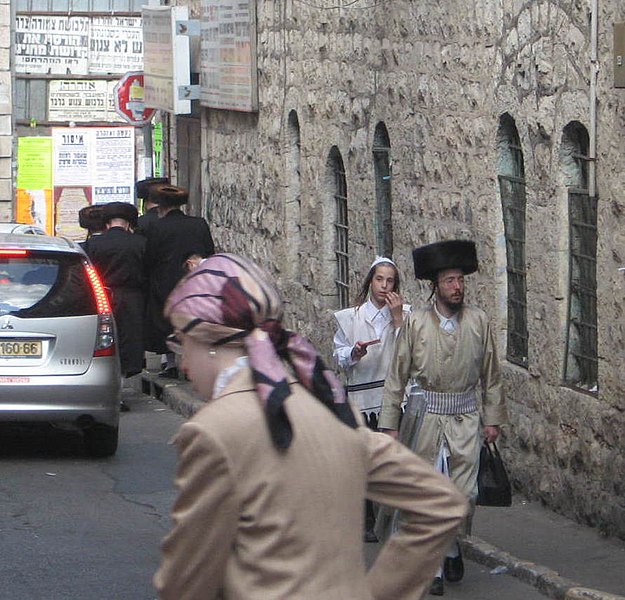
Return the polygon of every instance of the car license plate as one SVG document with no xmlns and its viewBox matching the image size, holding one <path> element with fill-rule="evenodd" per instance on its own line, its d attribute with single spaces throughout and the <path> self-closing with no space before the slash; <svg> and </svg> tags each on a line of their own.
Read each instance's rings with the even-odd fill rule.
<svg viewBox="0 0 625 600">
<path fill-rule="evenodd" d="M 0 340 L 0 358 L 41 358 L 42 354 L 42 342 L 39 340 Z"/>
</svg>

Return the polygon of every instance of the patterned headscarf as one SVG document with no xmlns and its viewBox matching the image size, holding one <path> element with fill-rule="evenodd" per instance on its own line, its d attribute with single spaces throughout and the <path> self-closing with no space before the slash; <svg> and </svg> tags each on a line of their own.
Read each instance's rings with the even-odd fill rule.
<svg viewBox="0 0 625 600">
<path fill-rule="evenodd" d="M 250 260 L 240 256 L 222 253 L 213 255 L 202 261 L 198 267 L 181 280 L 168 298 L 164 315 L 170 319 L 175 330 L 203 342 L 216 346 L 228 344 L 245 346 L 257 393 L 264 409 L 273 443 L 278 449 L 285 450 L 289 447 L 293 436 L 292 427 L 284 407 L 284 401 L 290 394 L 286 371 L 282 360 L 286 360 L 292 365 L 298 380 L 342 421 L 353 428 L 358 425 L 346 401 L 343 387 L 334 373 L 327 368 L 316 350 L 306 338 L 282 328 L 283 303 L 270 275 Z"/>
</svg>

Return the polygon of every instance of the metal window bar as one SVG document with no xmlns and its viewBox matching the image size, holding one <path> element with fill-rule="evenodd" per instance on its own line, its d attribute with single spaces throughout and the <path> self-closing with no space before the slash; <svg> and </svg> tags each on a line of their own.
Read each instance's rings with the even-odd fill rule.
<svg viewBox="0 0 625 600">
<path fill-rule="evenodd" d="M 598 383 L 597 303 L 596 290 L 597 210 L 597 199 L 589 196 L 586 190 L 569 189 L 569 221 L 570 243 L 569 278 L 569 298 L 565 376 L 565 383 L 588 390 L 596 391 Z"/>
<path fill-rule="evenodd" d="M 525 249 L 525 221 L 526 207 L 525 180 L 519 177 L 500 175 L 499 181 L 506 242 L 508 297 L 507 343 L 506 356 L 508 361 L 527 368 L 529 339 L 527 327 L 527 291 Z"/>
<path fill-rule="evenodd" d="M 348 255 L 348 223 L 347 202 L 345 172 L 339 158 L 335 163 L 335 193 L 334 197 L 336 210 L 335 223 L 336 240 L 335 253 L 337 264 L 337 275 L 335 281 L 337 287 L 338 305 L 340 309 L 349 307 L 349 279 L 348 270 L 349 266 Z"/>
<path fill-rule="evenodd" d="M 373 150 L 375 178 L 376 202 L 376 237 L 377 253 L 382 256 L 392 257 L 393 249 L 392 212 L 391 191 L 391 182 L 392 178 L 390 156 L 390 148 L 381 146 L 375 146 Z"/>
</svg>

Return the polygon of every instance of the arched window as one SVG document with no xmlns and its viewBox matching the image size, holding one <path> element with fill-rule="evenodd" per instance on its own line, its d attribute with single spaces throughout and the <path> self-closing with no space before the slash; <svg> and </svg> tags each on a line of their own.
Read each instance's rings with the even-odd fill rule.
<svg viewBox="0 0 625 600">
<path fill-rule="evenodd" d="M 300 169 L 301 161 L 300 128 L 297 113 L 293 110 L 289 113 L 287 127 L 286 179 L 287 183 L 285 213 L 286 248 L 288 266 L 288 270 L 292 279 L 300 281 L 301 275 L 301 177 Z"/>
<path fill-rule="evenodd" d="M 510 362 L 526 367 L 528 363 L 527 300 L 526 265 L 525 247 L 526 243 L 526 187 L 523 154 L 517 129 L 513 118 L 507 113 L 500 118 L 497 136 L 498 163 L 497 168 L 505 236 L 507 272 L 507 358 Z"/>
<path fill-rule="evenodd" d="M 564 128 L 560 153 L 560 163 L 568 191 L 569 245 L 569 279 L 566 351 L 564 374 L 564 383 L 597 393 L 598 387 L 596 264 L 597 242 L 597 198 L 589 196 L 588 185 L 588 159 L 589 136 L 584 126 L 577 122 L 571 122 Z"/>
<path fill-rule="evenodd" d="M 391 169 L 392 165 L 390 151 L 390 143 L 388 133 L 384 122 L 379 122 L 375 129 L 373 147 L 373 154 L 375 177 L 376 205 L 376 250 L 378 255 L 392 258 L 393 250 L 391 187 Z"/>
<path fill-rule="evenodd" d="M 337 292 L 337 303 L 339 309 L 349 307 L 348 244 L 347 188 L 343 161 L 339 150 L 335 145 L 329 152 L 328 164 L 332 189 L 331 193 L 334 203 L 335 216 L 334 223 L 334 248 L 336 263 L 336 275 L 335 280 Z"/>
</svg>

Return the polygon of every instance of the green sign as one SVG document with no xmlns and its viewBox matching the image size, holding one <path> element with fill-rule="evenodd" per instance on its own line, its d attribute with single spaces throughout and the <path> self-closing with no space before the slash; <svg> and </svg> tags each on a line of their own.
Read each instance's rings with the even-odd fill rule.
<svg viewBox="0 0 625 600">
<path fill-rule="evenodd" d="M 162 157 L 163 143 L 163 126 L 162 122 L 154 123 L 153 130 L 153 161 L 154 177 L 163 177 Z"/>
<path fill-rule="evenodd" d="M 52 188 L 52 164 L 53 160 L 52 151 L 52 137 L 20 137 L 18 140 L 18 156 L 17 187 L 21 189 L 34 190 L 48 189 Z"/>
</svg>

